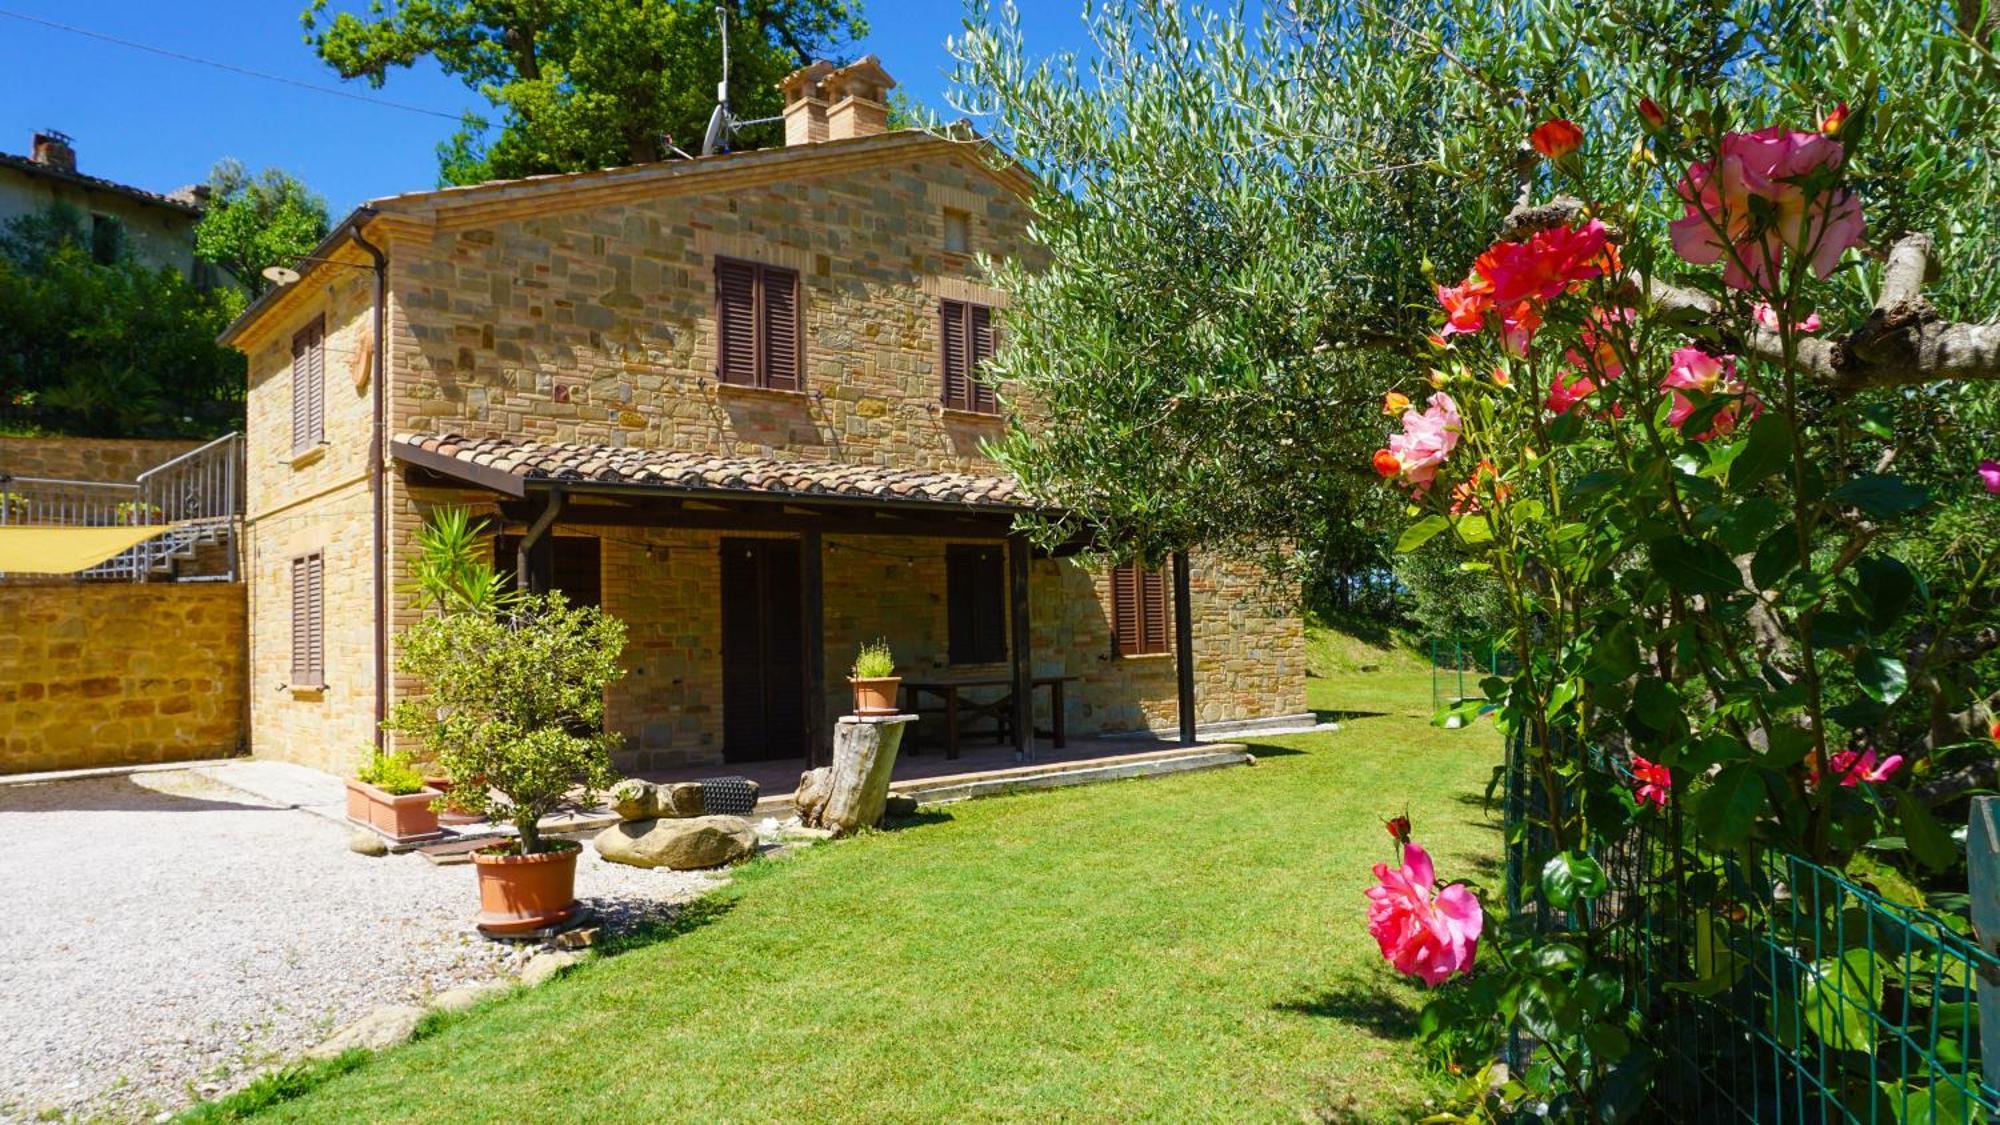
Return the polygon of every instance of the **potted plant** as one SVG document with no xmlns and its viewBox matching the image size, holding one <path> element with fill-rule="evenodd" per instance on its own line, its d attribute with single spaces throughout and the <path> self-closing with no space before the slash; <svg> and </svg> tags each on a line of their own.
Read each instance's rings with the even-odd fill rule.
<svg viewBox="0 0 2000 1125">
<path fill-rule="evenodd" d="M 893 656 L 885 640 L 879 638 L 860 647 L 849 678 L 854 690 L 854 714 L 858 716 L 883 716 L 896 714 L 900 677 L 895 675 Z"/>
<path fill-rule="evenodd" d="M 623 673 L 618 663 L 626 639 L 623 624 L 594 607 L 571 607 L 559 593 L 458 605 L 421 619 L 401 634 L 397 670 L 422 682 L 424 694 L 398 699 L 385 728 L 419 737 L 451 778 L 479 778 L 484 784 L 455 787 L 453 799 L 494 822 L 513 826 L 514 839 L 474 854 L 481 894 L 480 930 L 491 935 L 521 934 L 556 926 L 575 916 L 574 875 L 579 845 L 542 836 L 541 821 L 569 803 L 589 804 L 616 779 L 609 755 L 620 739 L 601 730 L 604 690 Z M 485 565 L 481 559 L 465 559 L 466 567 Z"/>
<path fill-rule="evenodd" d="M 378 748 L 370 748 L 370 759 L 346 785 L 346 816 L 352 823 L 373 829 L 394 843 L 405 845 L 439 836 L 439 819 L 431 804 L 440 797 L 439 791 L 428 786 L 407 753 L 389 754 Z"/>
</svg>

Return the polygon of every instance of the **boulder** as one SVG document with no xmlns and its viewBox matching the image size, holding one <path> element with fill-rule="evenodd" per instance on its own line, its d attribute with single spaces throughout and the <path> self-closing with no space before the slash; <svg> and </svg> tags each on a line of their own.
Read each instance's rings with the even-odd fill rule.
<svg viewBox="0 0 2000 1125">
<path fill-rule="evenodd" d="M 917 814 L 920 804 L 916 797 L 903 794 L 891 793 L 885 798 L 883 818 L 907 818 Z"/>
<path fill-rule="evenodd" d="M 431 1007 L 443 1011 L 458 1011 L 470 1008 L 488 998 L 506 991 L 509 985 L 501 981 L 488 981 L 458 986 L 438 993 L 431 998 Z"/>
<path fill-rule="evenodd" d="M 728 816 L 703 816 L 690 818 L 659 818 L 626 822 L 606 828 L 594 840 L 596 848 L 605 860 L 646 868 L 663 866 L 675 870 L 693 870 L 727 865 L 752 855 L 757 843 L 753 827 L 745 818 Z"/>
<path fill-rule="evenodd" d="M 705 808 L 701 782 L 680 782 L 655 786 L 656 799 L 654 816 L 665 818 L 692 818 L 704 816 Z"/>
<path fill-rule="evenodd" d="M 623 821 L 649 819 L 658 815 L 658 792 L 654 783 L 634 778 L 627 778 L 616 783 L 610 791 L 609 798 L 613 809 Z"/>
<path fill-rule="evenodd" d="M 378 1008 L 339 1029 L 329 1038 L 306 1052 L 309 1058 L 332 1058 L 356 1048 L 376 1050 L 395 1045 L 410 1038 L 424 1014 L 424 1009 L 410 1005 L 389 1005 Z"/>
<path fill-rule="evenodd" d="M 802 774 L 794 796 L 795 807 L 799 821 L 806 825 L 816 825 L 825 806 L 831 790 L 832 770 L 829 766 L 810 770 Z"/>
<path fill-rule="evenodd" d="M 351 835 L 348 846 L 351 851 L 365 856 L 380 857 L 388 855 L 390 850 L 388 844 L 381 836 L 370 830 L 363 829 L 355 832 Z"/>
<path fill-rule="evenodd" d="M 525 987 L 534 987 L 549 981 L 581 961 L 582 955 L 571 951 L 554 951 L 535 954 L 525 963 L 518 982 Z"/>
</svg>

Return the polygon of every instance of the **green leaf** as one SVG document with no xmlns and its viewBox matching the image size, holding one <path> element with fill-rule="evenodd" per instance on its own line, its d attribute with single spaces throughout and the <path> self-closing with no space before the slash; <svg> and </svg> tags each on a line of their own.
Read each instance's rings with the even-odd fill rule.
<svg viewBox="0 0 2000 1125">
<path fill-rule="evenodd" d="M 1666 681 L 1653 676 L 1639 681 L 1634 693 L 1634 708 L 1642 722 L 1656 732 L 1663 734 L 1672 732 L 1677 718 L 1681 715 L 1683 703 L 1677 688 Z"/>
<path fill-rule="evenodd" d="M 1731 488 L 1739 490 L 1747 489 L 1789 464 L 1792 452 L 1793 436 L 1789 422 L 1782 414 L 1771 412 L 1763 416 L 1752 426 L 1745 447 L 1730 466 L 1728 477 Z"/>
<path fill-rule="evenodd" d="M 1815 743 L 1812 731 L 1804 727 L 1780 725 L 1771 732 L 1768 747 L 1761 760 L 1765 767 L 1771 769 L 1786 769 L 1799 763 L 1813 750 Z"/>
<path fill-rule="evenodd" d="M 1900 560 L 1888 556 L 1870 555 L 1857 564 L 1857 574 L 1860 591 L 1868 604 L 1870 625 L 1875 632 L 1881 632 L 1902 617 L 1917 594 L 1918 582 L 1916 575 Z"/>
<path fill-rule="evenodd" d="M 1396 553 L 1408 553 L 1414 551 L 1447 528 L 1449 524 L 1445 516 L 1437 514 L 1432 514 L 1412 524 L 1406 528 L 1396 542 L 1395 549 Z"/>
<path fill-rule="evenodd" d="M 1958 850 L 1949 834 L 1917 796 L 1908 790 L 1898 789 L 1896 793 L 1898 816 L 1908 848 L 1925 867 L 1939 873 L 1951 867 L 1959 860 Z"/>
<path fill-rule="evenodd" d="M 1863 652 L 1855 662 L 1855 674 L 1858 683 L 1866 694 L 1886 705 L 1895 703 L 1907 691 L 1907 672 L 1903 662 L 1871 648 Z"/>
<path fill-rule="evenodd" d="M 1491 542 L 1493 538 L 1492 526 L 1485 515 L 1467 515 L 1458 518 L 1454 524 L 1457 535 L 1464 545 L 1476 546 Z"/>
<path fill-rule="evenodd" d="M 1728 554 L 1715 544 L 1678 535 L 1652 543 L 1650 553 L 1653 570 L 1672 588 L 1682 593 L 1700 595 L 1723 595 L 1741 590 L 1741 574 Z"/>
<path fill-rule="evenodd" d="M 1937 1122 L 1962 1122 L 1979 1120 L 1979 1115 L 1968 1101 L 1966 1093 L 1950 1081 L 1938 1080 L 1927 1086 L 1919 1086 L 1893 1081 L 1878 1082 L 1878 1086 L 1888 1107 L 1899 1125 L 1930 1125 Z"/>
<path fill-rule="evenodd" d="M 1814 617 L 1810 631 L 1812 642 L 1818 647 L 1845 647 L 1866 644 L 1869 638 L 1866 622 L 1852 615 L 1838 612 L 1823 612 Z"/>
<path fill-rule="evenodd" d="M 1788 523 L 1774 531 L 1761 542 L 1752 561 L 1751 572 L 1752 582 L 1761 590 L 1770 590 L 1797 566 L 1802 555 L 1795 525 Z"/>
<path fill-rule="evenodd" d="M 1803 976 L 1799 1005 L 1808 1027 L 1826 1044 L 1843 1050 L 1868 1051 L 1874 1049 L 1873 1014 L 1880 1010 L 1885 973 L 1877 956 L 1867 948 L 1852 948 L 1839 957 L 1814 962 Z"/>
<path fill-rule="evenodd" d="M 1567 909 L 1574 902 L 1586 902 L 1603 894 L 1609 884 L 1601 866 L 1592 858 L 1579 852 L 1566 852 L 1551 857 L 1544 866 L 1541 875 L 1543 893 L 1549 903 L 1557 909 Z"/>
<path fill-rule="evenodd" d="M 1920 509 L 1930 502 L 1929 494 L 1922 488 L 1886 474 L 1868 474 L 1854 478 L 1833 491 L 1829 498 L 1838 503 L 1850 505 L 1878 518 L 1899 515 Z"/>
<path fill-rule="evenodd" d="M 1702 839 L 1718 850 L 1728 850 L 1739 846 L 1746 840 L 1765 799 L 1764 785 L 1758 770 L 1746 763 L 1738 763 L 1724 768 L 1704 791 L 1699 792 L 1694 820 Z"/>
</svg>

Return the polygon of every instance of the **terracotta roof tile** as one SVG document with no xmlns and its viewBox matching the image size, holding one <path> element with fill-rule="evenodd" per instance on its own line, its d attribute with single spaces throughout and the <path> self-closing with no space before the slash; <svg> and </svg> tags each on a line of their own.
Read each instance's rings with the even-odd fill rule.
<svg viewBox="0 0 2000 1125">
<path fill-rule="evenodd" d="M 504 472 L 528 480 L 588 480 L 606 485 L 665 486 L 696 490 L 748 492 L 782 496 L 822 496 L 962 505 L 1017 510 L 1033 507 L 1014 478 L 818 461 L 726 456 L 675 450 L 624 448 L 587 443 L 523 441 L 506 438 L 471 438 L 456 434 L 424 435 L 397 435 L 394 447 L 413 449 Z"/>
</svg>

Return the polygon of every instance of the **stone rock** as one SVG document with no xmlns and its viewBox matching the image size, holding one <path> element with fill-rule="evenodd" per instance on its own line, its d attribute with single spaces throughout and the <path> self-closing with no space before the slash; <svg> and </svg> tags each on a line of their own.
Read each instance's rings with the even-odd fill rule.
<svg viewBox="0 0 2000 1125">
<path fill-rule="evenodd" d="M 750 822 L 738 816 L 703 816 L 691 818 L 661 818 L 628 822 L 608 827 L 594 839 L 598 851 L 605 860 L 647 868 L 664 866 L 677 871 L 719 867 L 747 857 L 756 849 L 756 834 Z"/>
<path fill-rule="evenodd" d="M 803 825 L 817 825 L 831 791 L 832 771 L 831 767 L 821 767 L 807 771 L 801 775 L 794 797 L 794 801 L 798 819 Z"/>
<path fill-rule="evenodd" d="M 916 797 L 903 794 L 891 793 L 886 797 L 883 814 L 885 818 L 904 818 L 916 815 L 919 808 L 919 802 Z"/>
<path fill-rule="evenodd" d="M 366 856 L 377 857 L 387 856 L 390 850 L 387 842 L 374 832 L 365 829 L 356 831 L 351 835 L 348 845 L 350 851 Z"/>
<path fill-rule="evenodd" d="M 470 1008 L 490 997 L 506 991 L 509 986 L 502 981 L 490 981 L 459 986 L 436 994 L 431 1000 L 432 1008 L 443 1011 L 458 1011 Z"/>
<path fill-rule="evenodd" d="M 538 986 L 554 978 L 581 961 L 582 955 L 572 951 L 541 952 L 529 958 L 522 970 L 519 979 L 520 984 L 527 987 Z"/>
<path fill-rule="evenodd" d="M 337 1031 L 329 1038 L 306 1052 L 309 1058 L 333 1058 L 353 1048 L 378 1050 L 401 1043 L 410 1038 L 424 1014 L 424 1009 L 411 1005 L 388 1005 L 379 1007 Z"/>
<path fill-rule="evenodd" d="M 653 783 L 632 777 L 617 782 L 610 791 L 611 806 L 623 821 L 649 819 L 658 815 L 658 789 Z"/>
<path fill-rule="evenodd" d="M 681 782 L 656 786 L 655 816 L 663 818 L 694 818 L 703 816 L 705 809 L 702 787 L 699 782 Z"/>
</svg>

